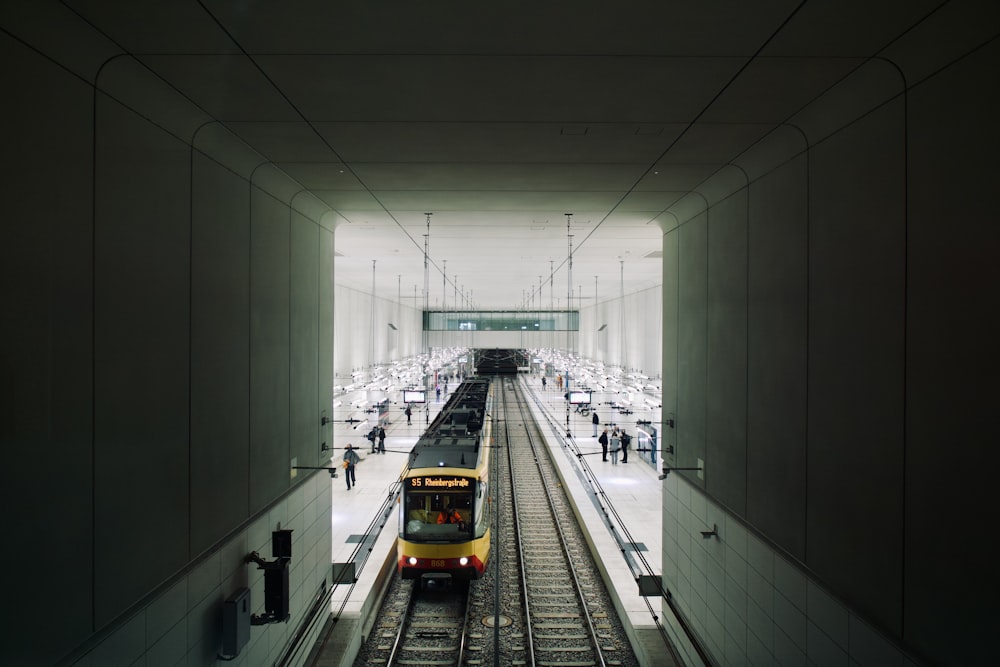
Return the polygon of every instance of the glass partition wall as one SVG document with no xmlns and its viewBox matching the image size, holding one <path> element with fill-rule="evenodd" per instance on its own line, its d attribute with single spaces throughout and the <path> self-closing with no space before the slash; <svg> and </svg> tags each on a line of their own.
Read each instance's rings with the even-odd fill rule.
<svg viewBox="0 0 1000 667">
<path fill-rule="evenodd" d="M 525 311 L 511 310 L 509 311 L 423 311 L 423 331 L 515 331 L 519 330 L 536 331 L 579 331 L 579 312 L 575 310 L 537 311 Z"/>
</svg>

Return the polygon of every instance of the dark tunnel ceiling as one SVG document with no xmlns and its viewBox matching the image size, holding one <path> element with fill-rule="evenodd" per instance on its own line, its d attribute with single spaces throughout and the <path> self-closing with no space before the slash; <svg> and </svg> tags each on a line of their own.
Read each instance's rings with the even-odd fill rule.
<svg viewBox="0 0 1000 667">
<path fill-rule="evenodd" d="M 430 306 L 453 306 L 458 291 L 483 308 L 566 306 L 569 244 L 572 234 L 574 299 L 608 298 L 661 284 L 661 235 L 812 144 L 826 127 L 822 111 L 835 105 L 843 80 L 865 75 L 885 100 L 903 92 L 901 72 L 921 76 L 924 35 L 971 28 L 933 1 L 866 2 L 740 1 L 521 3 L 287 1 L 282 3 L 177 0 L 158 4 L 74 1 L 64 3 L 76 20 L 89 24 L 102 35 L 79 45 L 81 68 L 124 52 L 192 102 L 201 123 L 217 121 L 296 187 L 296 198 L 321 212 L 321 223 L 335 229 L 337 282 L 369 292 L 374 275 L 379 296 L 412 299 L 424 286 L 423 247 L 430 212 Z M 126 58 L 117 58 L 101 69 L 98 84 L 114 97 L 123 80 Z"/>
</svg>

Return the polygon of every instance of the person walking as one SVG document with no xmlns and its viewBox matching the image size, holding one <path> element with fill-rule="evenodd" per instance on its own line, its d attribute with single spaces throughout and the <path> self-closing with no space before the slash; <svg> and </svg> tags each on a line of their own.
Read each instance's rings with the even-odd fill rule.
<svg viewBox="0 0 1000 667">
<path fill-rule="evenodd" d="M 385 441 L 386 433 L 384 428 L 380 425 L 378 428 L 378 451 L 381 455 L 385 453 Z"/>
<path fill-rule="evenodd" d="M 546 387 L 546 377 L 543 375 L 541 379 L 541 385 L 542 383 L 543 391 Z"/>
<path fill-rule="evenodd" d="M 607 456 L 609 443 L 608 436 L 608 430 L 609 429 L 605 428 L 602 433 L 598 440 L 601 445 L 602 449 L 602 461 L 607 462 Z"/>
<path fill-rule="evenodd" d="M 624 428 L 623 428 L 620 435 L 622 456 L 621 463 L 627 463 L 629 444 L 630 446 L 631 436 L 627 434 Z"/>
<path fill-rule="evenodd" d="M 597 433 L 600 422 L 598 415 L 595 410 L 592 414 L 593 437 L 597 437 L 598 433 Z"/>
<path fill-rule="evenodd" d="M 620 434 L 618 429 L 616 426 L 611 434 L 609 447 L 611 452 L 612 464 L 617 466 L 620 450 Z"/>
<path fill-rule="evenodd" d="M 343 463 L 345 470 L 345 477 L 347 484 L 347 490 L 351 489 L 352 485 L 356 485 L 355 468 L 356 464 L 360 462 L 360 457 L 354 449 L 351 444 L 347 444 L 343 458 Z"/>
</svg>

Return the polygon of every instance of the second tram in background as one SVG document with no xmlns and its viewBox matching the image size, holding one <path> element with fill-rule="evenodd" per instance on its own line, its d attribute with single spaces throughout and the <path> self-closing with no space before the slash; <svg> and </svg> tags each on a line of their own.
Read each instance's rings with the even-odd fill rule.
<svg viewBox="0 0 1000 667">
<path fill-rule="evenodd" d="M 418 578 L 426 574 L 444 574 L 467 579 L 478 578 L 483 575 L 489 557 L 491 512 L 488 484 L 492 425 L 489 413 L 492 399 L 491 380 L 479 377 L 465 380 L 454 390 L 441 412 L 413 447 L 403 479 L 397 548 L 397 562 L 400 576 L 407 579 Z"/>
</svg>

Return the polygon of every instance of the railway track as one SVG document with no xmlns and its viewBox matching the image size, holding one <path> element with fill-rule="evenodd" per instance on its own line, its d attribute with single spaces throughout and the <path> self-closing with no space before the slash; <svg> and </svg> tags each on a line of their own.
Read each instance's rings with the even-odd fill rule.
<svg viewBox="0 0 1000 667">
<path fill-rule="evenodd" d="M 366 645 L 356 661 L 355 665 L 428 666 L 454 667 L 463 664 L 462 657 L 466 642 L 468 599 L 468 585 L 464 582 L 420 585 L 416 580 L 402 580 L 397 578 L 384 598 L 376 624 Z"/>
<path fill-rule="evenodd" d="M 492 459 L 490 483 L 494 508 L 491 558 L 484 577 L 467 584 L 428 586 L 395 577 L 387 592 L 376 625 L 355 662 L 355 667 L 394 665 L 454 665 L 458 667 L 485 665 L 557 667 L 620 666 L 637 667 L 638 663 L 547 452 L 514 378 L 497 378 L 494 408 L 496 455 Z"/>
<path fill-rule="evenodd" d="M 524 663 L 535 665 L 633 665 L 637 663 L 588 547 L 537 428 L 516 385 L 505 385 L 504 397 L 510 440 L 508 455 L 511 471 L 511 502 L 517 528 L 525 630 Z"/>
</svg>

